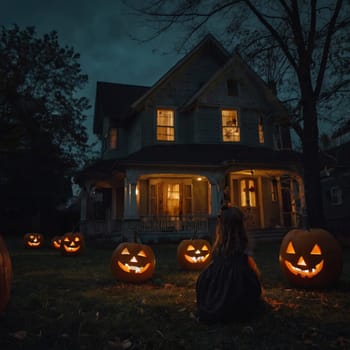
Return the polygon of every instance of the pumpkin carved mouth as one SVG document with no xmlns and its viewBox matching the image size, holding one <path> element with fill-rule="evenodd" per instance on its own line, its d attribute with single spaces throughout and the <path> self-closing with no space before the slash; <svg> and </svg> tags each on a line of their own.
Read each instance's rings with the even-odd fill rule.
<svg viewBox="0 0 350 350">
<path fill-rule="evenodd" d="M 71 247 L 73 246 L 68 246 L 64 245 L 64 247 L 65 251 L 73 253 L 78 251 L 80 248 L 80 246 L 75 246 Z"/>
<path fill-rule="evenodd" d="M 195 256 L 190 256 L 186 254 L 184 256 L 187 261 L 191 263 L 201 263 L 206 261 L 210 255 L 210 254 Z"/>
<path fill-rule="evenodd" d="M 150 263 L 148 263 L 144 266 L 140 266 L 130 265 L 128 263 L 124 264 L 122 262 L 118 261 L 117 262 L 119 267 L 124 271 L 128 273 L 130 273 L 132 272 L 136 274 L 141 274 L 145 272 L 150 267 Z"/>
<path fill-rule="evenodd" d="M 28 245 L 31 246 L 32 246 L 36 247 L 40 245 L 40 242 L 38 241 L 34 241 L 32 242 L 28 241 Z"/>
<path fill-rule="evenodd" d="M 324 263 L 324 259 L 313 268 L 309 269 L 303 269 L 295 266 L 290 262 L 287 260 L 285 260 L 285 264 L 287 268 L 291 273 L 295 275 L 299 275 L 303 278 L 312 278 L 319 274 L 322 271 Z"/>
</svg>

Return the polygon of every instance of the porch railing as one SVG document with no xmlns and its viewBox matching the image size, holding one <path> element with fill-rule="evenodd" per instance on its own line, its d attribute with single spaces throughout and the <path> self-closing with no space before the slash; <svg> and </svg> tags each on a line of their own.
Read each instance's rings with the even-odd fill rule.
<svg viewBox="0 0 350 350">
<path fill-rule="evenodd" d="M 138 229 L 140 233 L 153 232 L 180 232 L 203 233 L 208 233 L 208 215 L 189 215 L 187 216 L 145 216 L 141 218 Z"/>
</svg>

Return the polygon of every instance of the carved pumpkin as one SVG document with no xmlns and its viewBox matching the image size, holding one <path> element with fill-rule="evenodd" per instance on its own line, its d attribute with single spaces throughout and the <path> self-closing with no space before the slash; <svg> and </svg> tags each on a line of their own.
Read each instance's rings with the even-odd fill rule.
<svg viewBox="0 0 350 350">
<path fill-rule="evenodd" d="M 68 232 L 61 236 L 62 242 L 61 240 L 60 250 L 62 255 L 67 256 L 73 256 L 80 255 L 83 251 L 85 247 L 85 240 L 83 234 L 82 234 L 78 232 Z"/>
<path fill-rule="evenodd" d="M 201 239 L 185 239 L 180 242 L 177 248 L 177 259 L 180 265 L 183 269 L 190 270 L 200 270 L 206 267 L 210 263 L 211 259 L 211 244 L 207 240 Z"/>
<path fill-rule="evenodd" d="M 59 250 L 60 250 L 61 246 L 62 238 L 61 236 L 54 236 L 51 240 L 51 245 L 54 249 Z"/>
<path fill-rule="evenodd" d="M 0 313 L 4 310 L 9 301 L 12 282 L 12 265 L 9 253 L 5 244 L 2 237 L 0 235 Z"/>
<path fill-rule="evenodd" d="M 39 248 L 43 246 L 44 242 L 44 237 L 42 234 L 38 233 L 28 233 L 24 235 L 24 241 L 25 247 L 30 248 Z"/>
<path fill-rule="evenodd" d="M 337 281 L 341 273 L 343 264 L 341 247 L 338 242 L 328 231 L 318 228 L 311 228 L 310 230 L 296 229 L 289 231 L 283 239 L 280 246 L 279 259 L 280 266 L 283 273 L 291 283 L 299 287 L 312 288 L 320 288 L 328 286 Z"/>
<path fill-rule="evenodd" d="M 111 271 L 115 278 L 121 281 L 139 283 L 150 279 L 153 275 L 155 268 L 155 264 L 156 262 L 154 253 L 151 247 L 147 245 L 134 242 L 123 242 L 118 245 L 112 254 L 111 261 Z"/>
</svg>

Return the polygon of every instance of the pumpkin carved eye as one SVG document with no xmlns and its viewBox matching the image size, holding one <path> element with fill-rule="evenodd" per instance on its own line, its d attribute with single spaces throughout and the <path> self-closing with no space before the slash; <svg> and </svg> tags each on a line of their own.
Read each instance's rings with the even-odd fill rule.
<svg viewBox="0 0 350 350">
<path fill-rule="evenodd" d="M 322 255 L 321 249 L 318 244 L 315 244 L 311 252 L 309 253 L 312 255 Z"/>
<path fill-rule="evenodd" d="M 121 255 L 130 255 L 130 253 L 128 249 L 126 248 L 124 248 L 121 253 Z"/>
<path fill-rule="evenodd" d="M 141 250 L 137 255 L 141 257 L 147 257 L 146 252 L 145 254 L 144 250 Z"/>
</svg>

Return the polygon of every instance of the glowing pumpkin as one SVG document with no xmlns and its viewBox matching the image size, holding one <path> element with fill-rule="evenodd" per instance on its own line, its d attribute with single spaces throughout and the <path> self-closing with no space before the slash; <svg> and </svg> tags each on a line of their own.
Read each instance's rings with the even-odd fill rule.
<svg viewBox="0 0 350 350">
<path fill-rule="evenodd" d="M 280 266 L 285 277 L 293 284 L 300 287 L 311 288 L 320 288 L 328 286 L 337 281 L 341 274 L 343 265 L 341 248 L 338 242 L 328 231 L 318 228 L 311 228 L 310 230 L 296 229 L 289 231 L 284 237 L 280 245 L 279 260 Z"/>
<path fill-rule="evenodd" d="M 69 232 L 62 235 L 61 239 L 62 239 L 60 247 L 61 254 L 65 256 L 73 256 L 80 255 L 83 251 L 85 247 L 85 242 L 83 234 L 82 234 L 78 232 Z"/>
<path fill-rule="evenodd" d="M 60 250 L 61 246 L 62 238 L 61 236 L 54 236 L 51 240 L 51 245 L 54 249 L 59 250 Z"/>
<path fill-rule="evenodd" d="M 200 270 L 206 267 L 210 263 L 211 259 L 211 244 L 207 240 L 201 239 L 185 239 L 180 242 L 177 248 L 177 258 L 178 262 L 183 269 L 190 270 Z"/>
<path fill-rule="evenodd" d="M 38 233 L 28 233 L 24 235 L 24 243 L 25 247 L 30 248 L 39 248 L 43 246 L 44 242 L 44 237 L 42 234 Z"/>
<path fill-rule="evenodd" d="M 111 261 L 111 271 L 115 278 L 121 281 L 139 283 L 149 280 L 153 275 L 156 262 L 154 253 L 151 247 L 147 245 L 134 242 L 123 242 L 118 245 L 112 254 Z"/>
<path fill-rule="evenodd" d="M 10 256 L 4 241 L 0 235 L 0 313 L 4 310 L 9 301 L 12 282 L 12 266 Z"/>
</svg>

